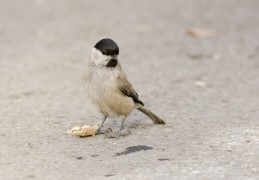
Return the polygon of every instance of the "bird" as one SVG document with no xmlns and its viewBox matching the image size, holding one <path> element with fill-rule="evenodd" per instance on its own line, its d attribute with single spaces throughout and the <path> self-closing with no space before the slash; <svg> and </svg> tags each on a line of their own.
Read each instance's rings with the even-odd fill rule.
<svg viewBox="0 0 259 180">
<path fill-rule="evenodd" d="M 140 100 L 138 95 L 129 81 L 122 68 L 119 62 L 119 47 L 112 39 L 107 38 L 99 40 L 92 49 L 90 57 L 88 62 L 86 66 L 84 77 L 84 83 L 85 89 L 89 99 L 92 103 L 103 116 L 103 120 L 97 132 L 102 133 L 102 129 L 105 121 L 108 117 L 111 118 L 118 118 L 122 120 L 120 128 L 117 133 L 109 133 L 108 137 L 114 138 L 123 135 L 122 131 L 124 123 L 128 115 L 135 109 L 136 109 L 148 116 L 152 120 L 154 124 L 165 124 L 165 121 L 149 110 L 145 107 L 143 102 Z"/>
</svg>

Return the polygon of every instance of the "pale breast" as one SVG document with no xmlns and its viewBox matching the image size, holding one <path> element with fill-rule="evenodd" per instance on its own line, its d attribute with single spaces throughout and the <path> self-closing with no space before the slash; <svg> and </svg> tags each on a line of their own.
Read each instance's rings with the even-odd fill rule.
<svg viewBox="0 0 259 180">
<path fill-rule="evenodd" d="M 101 72 L 101 70 L 99 71 L 93 71 L 92 74 L 88 74 L 88 78 L 86 83 L 85 84 L 87 93 L 89 97 L 93 104 L 97 107 L 100 112 L 107 116 L 112 117 L 122 116 L 126 116 L 133 110 L 135 106 L 134 102 L 131 98 L 126 96 L 122 94 L 116 85 L 117 85 L 116 81 L 117 79 L 116 75 L 116 71 L 111 71 Z"/>
</svg>

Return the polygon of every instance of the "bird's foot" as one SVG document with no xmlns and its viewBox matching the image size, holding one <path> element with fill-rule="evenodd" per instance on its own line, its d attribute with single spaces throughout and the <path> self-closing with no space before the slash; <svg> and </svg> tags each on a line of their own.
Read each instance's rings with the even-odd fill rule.
<svg viewBox="0 0 259 180">
<path fill-rule="evenodd" d="M 97 129 L 96 134 L 99 135 L 97 134 L 102 134 L 111 133 L 112 131 L 112 129 L 110 128 L 106 128 L 106 129 L 102 127 L 101 127 Z"/>
<path fill-rule="evenodd" d="M 117 138 L 121 136 L 126 136 L 131 135 L 131 132 L 128 130 L 124 130 L 126 131 L 120 131 L 116 133 L 115 132 L 111 132 L 105 135 L 105 138 Z"/>
</svg>

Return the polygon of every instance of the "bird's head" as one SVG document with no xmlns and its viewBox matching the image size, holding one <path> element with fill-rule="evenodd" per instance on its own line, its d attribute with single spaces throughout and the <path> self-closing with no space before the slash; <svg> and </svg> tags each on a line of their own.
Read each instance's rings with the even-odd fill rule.
<svg viewBox="0 0 259 180">
<path fill-rule="evenodd" d="M 104 66 L 108 68 L 112 68 L 117 66 L 118 62 L 119 47 L 118 46 L 113 40 L 106 38 L 107 39 L 103 39 L 98 42 L 97 43 L 92 50 L 91 55 L 91 59 L 95 65 Z"/>
</svg>

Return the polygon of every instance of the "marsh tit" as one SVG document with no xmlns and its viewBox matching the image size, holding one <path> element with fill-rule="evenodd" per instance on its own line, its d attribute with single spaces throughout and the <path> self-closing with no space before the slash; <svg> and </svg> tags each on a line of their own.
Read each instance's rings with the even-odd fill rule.
<svg viewBox="0 0 259 180">
<path fill-rule="evenodd" d="M 90 60 L 87 65 L 86 72 L 84 76 L 85 87 L 89 98 L 91 101 L 97 108 L 99 112 L 103 114 L 104 118 L 99 130 L 102 128 L 105 121 L 107 117 L 114 118 L 121 118 L 122 120 L 121 126 L 119 131 L 115 134 L 111 135 L 111 137 L 117 137 L 121 135 L 120 133 L 123 127 L 126 117 L 135 109 L 139 110 L 146 115 L 156 124 L 165 124 L 165 122 L 160 118 L 145 107 L 143 102 L 139 99 L 138 95 L 127 78 L 121 67 L 120 63 L 118 62 L 119 48 L 117 44 L 112 40 L 107 38 L 99 41 L 94 47 L 91 52 Z"/>
</svg>

